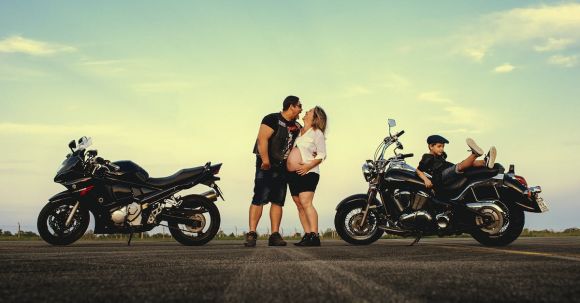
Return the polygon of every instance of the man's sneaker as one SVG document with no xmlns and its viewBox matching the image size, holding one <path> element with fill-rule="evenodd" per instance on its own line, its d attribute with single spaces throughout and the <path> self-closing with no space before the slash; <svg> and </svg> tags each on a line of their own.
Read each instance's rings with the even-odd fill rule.
<svg viewBox="0 0 580 303">
<path fill-rule="evenodd" d="M 256 246 L 257 234 L 256 232 L 251 231 L 247 233 L 245 237 L 245 241 L 244 246 L 249 247 L 254 247 Z"/>
<path fill-rule="evenodd" d="M 492 146 L 486 155 L 484 160 L 487 167 L 487 168 L 491 169 L 493 168 L 495 164 L 495 160 L 497 155 L 497 151 L 495 147 L 493 146 Z"/>
<path fill-rule="evenodd" d="M 301 240 L 298 242 L 293 244 L 295 245 L 298 246 L 304 246 L 304 244 L 308 239 L 310 235 L 310 233 L 305 233 Z"/>
<path fill-rule="evenodd" d="M 281 236 L 278 232 L 275 232 L 271 234 L 269 238 L 269 246 L 286 246 L 287 244 L 287 242 L 283 240 Z"/>
<path fill-rule="evenodd" d="M 470 149 L 470 151 L 478 157 L 484 154 L 484 152 L 482 148 L 478 146 L 472 138 L 467 138 L 466 141 L 467 144 Z"/>
<path fill-rule="evenodd" d="M 319 235 L 313 232 L 311 233 L 310 233 L 308 238 L 306 242 L 302 245 L 305 246 L 321 246 L 321 244 Z"/>
</svg>

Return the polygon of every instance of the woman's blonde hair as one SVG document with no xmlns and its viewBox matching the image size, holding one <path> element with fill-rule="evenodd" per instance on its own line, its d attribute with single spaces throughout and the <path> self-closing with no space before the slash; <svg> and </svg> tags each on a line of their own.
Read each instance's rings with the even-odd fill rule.
<svg viewBox="0 0 580 303">
<path fill-rule="evenodd" d="M 325 132 L 327 125 L 327 116 L 325 112 L 321 107 L 317 106 L 313 109 L 313 119 L 312 124 L 313 128 L 318 129 L 325 133 Z"/>
</svg>

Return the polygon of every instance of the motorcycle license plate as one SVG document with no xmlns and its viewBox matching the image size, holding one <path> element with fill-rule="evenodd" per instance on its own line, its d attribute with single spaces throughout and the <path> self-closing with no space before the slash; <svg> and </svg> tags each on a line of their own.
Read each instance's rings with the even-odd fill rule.
<svg viewBox="0 0 580 303">
<path fill-rule="evenodd" d="M 547 206 L 546 202 L 544 202 L 543 198 L 539 197 L 537 197 L 536 201 L 538 205 L 541 212 L 546 212 L 550 209 Z"/>
</svg>

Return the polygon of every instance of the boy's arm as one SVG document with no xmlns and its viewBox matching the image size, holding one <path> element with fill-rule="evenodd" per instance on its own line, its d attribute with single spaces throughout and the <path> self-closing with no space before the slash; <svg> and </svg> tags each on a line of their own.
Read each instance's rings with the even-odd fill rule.
<svg viewBox="0 0 580 303">
<path fill-rule="evenodd" d="M 422 179 L 425 184 L 426 188 L 432 188 L 433 186 L 432 182 L 421 170 L 417 169 L 416 168 L 416 172 L 418 176 Z"/>
</svg>

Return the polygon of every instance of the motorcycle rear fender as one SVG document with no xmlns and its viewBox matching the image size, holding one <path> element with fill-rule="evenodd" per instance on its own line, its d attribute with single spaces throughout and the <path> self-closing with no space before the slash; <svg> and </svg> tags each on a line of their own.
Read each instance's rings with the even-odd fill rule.
<svg viewBox="0 0 580 303">
<path fill-rule="evenodd" d="M 366 194 L 356 194 L 348 197 L 344 199 L 337 205 L 336 210 L 338 210 L 341 208 L 346 206 L 351 203 L 361 201 L 361 200 L 368 201 L 368 195 Z M 376 206 L 381 204 L 376 197 L 374 202 Z"/>
<path fill-rule="evenodd" d="M 539 206 L 535 196 L 528 197 L 525 193 L 527 188 L 516 180 L 508 177 L 504 178 L 504 189 L 502 192 L 502 197 L 508 202 L 513 203 L 519 207 L 523 210 L 528 212 L 541 213 L 542 211 Z"/>
</svg>

